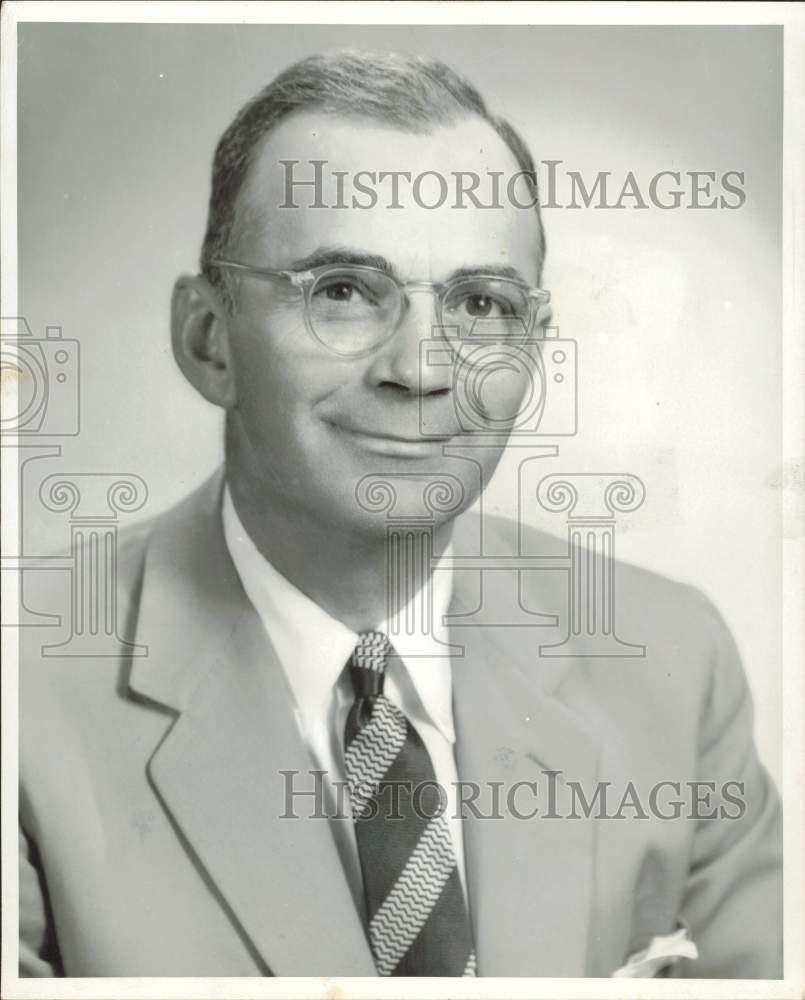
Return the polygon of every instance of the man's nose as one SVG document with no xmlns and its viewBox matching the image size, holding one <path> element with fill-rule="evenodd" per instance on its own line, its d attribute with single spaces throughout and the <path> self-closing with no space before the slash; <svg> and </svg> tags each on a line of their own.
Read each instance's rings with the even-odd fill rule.
<svg viewBox="0 0 805 1000">
<path fill-rule="evenodd" d="M 443 337 L 439 324 L 436 295 L 430 290 L 413 289 L 407 292 L 402 311 L 396 330 L 389 340 L 376 354 L 369 372 L 373 384 L 401 390 L 411 394 L 425 396 L 449 391 L 452 381 L 452 366 L 444 363 L 444 352 L 428 350 L 427 340 Z"/>
</svg>

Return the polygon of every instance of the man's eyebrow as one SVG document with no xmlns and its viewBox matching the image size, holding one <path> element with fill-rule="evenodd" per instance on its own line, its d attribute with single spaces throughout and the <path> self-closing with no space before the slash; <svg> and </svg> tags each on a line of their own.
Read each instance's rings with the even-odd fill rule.
<svg viewBox="0 0 805 1000">
<path fill-rule="evenodd" d="M 386 258 L 378 255 L 338 246 L 324 246 L 318 248 L 304 257 L 294 261 L 291 265 L 291 269 L 298 271 L 303 271 L 326 265 L 348 265 L 371 266 L 390 274 L 394 274 L 394 268 Z"/>
<path fill-rule="evenodd" d="M 518 269 L 507 265 L 491 264 L 482 265 L 460 268 L 453 271 L 450 275 L 451 279 L 468 278 L 485 275 L 514 279 L 525 284 L 530 284 Z"/>
</svg>

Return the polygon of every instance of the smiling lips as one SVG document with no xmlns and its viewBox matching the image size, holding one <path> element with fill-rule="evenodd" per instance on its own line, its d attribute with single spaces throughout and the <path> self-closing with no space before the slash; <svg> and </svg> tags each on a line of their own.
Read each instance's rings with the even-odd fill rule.
<svg viewBox="0 0 805 1000">
<path fill-rule="evenodd" d="M 389 432 L 370 431 L 349 427 L 342 424 L 332 424 L 336 431 L 347 437 L 363 449 L 378 455 L 397 457 L 408 457 L 412 458 L 429 457 L 440 454 L 443 446 L 452 440 L 453 435 L 446 435 L 430 437 L 420 436 L 403 436 Z"/>
</svg>

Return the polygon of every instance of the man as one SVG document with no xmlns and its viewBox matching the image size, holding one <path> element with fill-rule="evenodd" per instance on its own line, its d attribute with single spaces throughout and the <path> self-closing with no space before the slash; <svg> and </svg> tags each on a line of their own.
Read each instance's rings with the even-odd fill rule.
<svg viewBox="0 0 805 1000">
<path fill-rule="evenodd" d="M 646 657 L 627 659 L 540 654 L 567 631 L 565 574 L 533 572 L 526 606 L 561 619 L 555 629 L 505 628 L 494 575 L 460 567 L 469 556 L 514 554 L 508 525 L 463 514 L 492 474 L 530 384 L 517 353 L 548 319 L 547 295 L 541 287 L 545 247 L 530 154 L 512 128 L 488 112 L 479 94 L 442 64 L 400 56 L 339 53 L 291 66 L 240 112 L 218 146 L 201 274 L 178 279 L 171 307 L 177 364 L 199 393 L 226 412 L 226 469 L 174 510 L 123 535 L 118 560 L 119 616 L 129 641 L 118 657 L 78 662 L 40 655 L 42 636 L 25 635 L 21 660 L 21 973 L 76 976 L 448 975 L 780 977 L 780 834 L 778 801 L 753 748 L 751 701 L 734 646 L 716 611 L 696 592 L 640 570 L 618 565 L 618 627 L 646 643 Z M 30 606 L 53 610 L 58 597 L 47 581 Z M 460 409 L 458 395 L 479 401 L 473 424 Z M 472 179 L 498 185 L 485 201 Z M 532 533 L 527 550 L 545 550 L 543 535 Z"/>
</svg>

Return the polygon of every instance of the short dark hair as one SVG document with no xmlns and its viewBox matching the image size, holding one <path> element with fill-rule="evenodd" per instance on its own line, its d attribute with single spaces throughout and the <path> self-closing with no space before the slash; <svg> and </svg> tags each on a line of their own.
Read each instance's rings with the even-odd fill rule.
<svg viewBox="0 0 805 1000">
<path fill-rule="evenodd" d="M 511 150 L 525 176 L 536 211 L 539 235 L 540 271 L 544 262 L 546 243 L 537 198 L 537 182 L 534 161 L 523 139 L 508 122 L 490 112 L 478 91 L 452 69 L 438 60 L 398 53 L 378 53 L 344 50 L 301 59 L 280 74 L 240 110 L 221 138 L 214 154 L 211 192 L 206 230 L 201 253 L 201 270 L 211 283 L 227 293 L 220 270 L 210 262 L 227 253 L 236 223 L 236 203 L 261 140 L 283 120 L 298 111 L 311 109 L 379 121 L 408 132 L 427 133 L 435 126 L 448 125 L 473 114 L 489 124 Z"/>
</svg>

